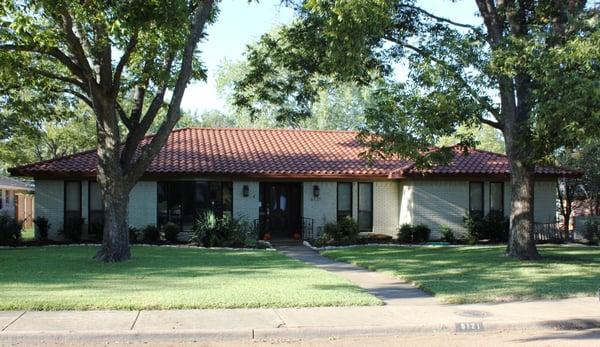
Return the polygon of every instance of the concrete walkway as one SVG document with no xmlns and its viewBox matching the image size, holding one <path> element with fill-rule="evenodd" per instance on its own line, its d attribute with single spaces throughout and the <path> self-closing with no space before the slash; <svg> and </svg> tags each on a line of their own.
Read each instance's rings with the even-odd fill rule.
<svg viewBox="0 0 600 347">
<path fill-rule="evenodd" d="M 351 264 L 339 262 L 323 256 L 317 252 L 303 245 L 275 245 L 276 249 L 280 252 L 290 257 L 320 268 L 334 273 L 348 280 L 358 286 L 366 290 L 383 301 L 387 305 L 435 305 L 440 303 L 436 298 L 405 282 L 399 280 L 385 273 L 371 271 L 361 267 Z"/>
<path fill-rule="evenodd" d="M 508 330 L 563 329 L 588 329 L 600 327 L 600 304 L 597 298 L 578 298 L 558 301 L 540 301 L 497 304 L 455 305 L 392 305 L 388 306 L 258 309 L 139 311 L 92 311 L 26 312 L 22 311 L 0 312 L 0 345 L 18 343 L 28 344 L 41 343 L 73 343 L 95 341 L 162 341 L 176 338 L 182 341 L 204 341 L 297 338 L 314 338 L 336 336 L 378 336 L 428 334 L 441 332 L 468 331 L 472 332 Z"/>
</svg>

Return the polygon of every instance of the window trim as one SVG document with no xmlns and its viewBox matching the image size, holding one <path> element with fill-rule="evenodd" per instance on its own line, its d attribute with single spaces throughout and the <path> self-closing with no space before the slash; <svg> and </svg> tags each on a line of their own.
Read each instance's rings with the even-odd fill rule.
<svg viewBox="0 0 600 347">
<path fill-rule="evenodd" d="M 501 186 L 501 209 L 497 211 L 502 212 L 504 216 L 505 208 L 504 209 L 505 201 L 504 196 L 505 192 L 504 187 L 505 185 L 503 181 L 490 181 L 489 184 L 489 211 L 492 211 L 492 184 L 500 184 Z"/>
<path fill-rule="evenodd" d="M 353 203 L 354 205 L 353 197 L 353 193 L 354 191 L 353 186 L 353 182 L 337 182 L 336 185 L 336 220 L 340 221 L 339 220 L 339 190 L 340 184 L 343 185 L 349 185 L 350 187 L 350 217 L 354 219 L 353 208 Z"/>
<path fill-rule="evenodd" d="M 0 210 L 3 210 L 5 208 L 4 203 L 4 190 L 2 189 L 0 189 Z"/>
<path fill-rule="evenodd" d="M 359 229 L 360 232 L 373 232 L 374 216 L 374 202 L 373 198 L 374 194 L 374 187 L 373 182 L 358 182 L 357 187 L 358 194 L 357 211 L 358 212 L 357 221 L 357 222 L 360 227 L 360 211 L 361 213 L 360 204 L 360 188 L 361 184 L 369 184 L 371 188 L 370 197 L 371 202 L 370 219 L 370 230 L 366 231 L 362 230 Z"/>
<path fill-rule="evenodd" d="M 484 198 L 485 194 L 484 189 L 485 185 L 483 181 L 469 181 L 469 206 L 468 204 L 469 215 L 472 215 L 473 211 L 476 211 L 471 209 L 472 204 L 471 193 L 471 185 L 474 184 L 480 184 L 481 188 L 481 204 L 482 204 L 481 208 L 482 208 L 481 212 L 482 216 L 485 215 L 485 202 Z"/>
<path fill-rule="evenodd" d="M 94 183 L 98 184 L 98 188 L 100 189 L 99 183 L 96 181 L 92 180 L 88 180 L 88 188 L 87 195 L 88 203 L 87 201 L 88 213 L 88 222 L 87 220 L 88 235 L 90 235 L 91 229 L 92 227 L 91 222 L 91 218 L 90 218 L 92 210 L 91 207 L 91 185 Z M 103 209 L 101 211 L 104 215 L 104 206 L 102 201 L 101 201 Z M 101 192 L 100 193 L 100 199 L 102 199 Z M 93 211 L 97 212 L 99 211 L 95 210 Z"/>
<path fill-rule="evenodd" d="M 68 181 L 64 181 L 63 188 L 63 226 L 66 221 L 67 213 L 66 204 L 67 206 L 67 189 L 68 183 L 78 183 L 79 187 L 79 217 L 81 220 L 82 216 L 83 203 L 82 192 L 82 181 L 74 180 L 66 180 Z"/>
</svg>

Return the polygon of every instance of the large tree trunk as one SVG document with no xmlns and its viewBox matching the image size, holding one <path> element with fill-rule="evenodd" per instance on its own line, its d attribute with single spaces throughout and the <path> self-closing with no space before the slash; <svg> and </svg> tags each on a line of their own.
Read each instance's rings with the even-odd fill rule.
<svg viewBox="0 0 600 347">
<path fill-rule="evenodd" d="M 536 245 L 534 237 L 534 227 L 533 204 L 534 198 L 533 183 L 533 168 L 526 164 L 526 162 L 519 157 L 518 152 L 513 149 L 508 151 L 509 160 L 511 168 L 511 188 L 510 236 L 507 248 L 507 256 L 523 260 L 531 260 L 540 258 Z"/>
</svg>

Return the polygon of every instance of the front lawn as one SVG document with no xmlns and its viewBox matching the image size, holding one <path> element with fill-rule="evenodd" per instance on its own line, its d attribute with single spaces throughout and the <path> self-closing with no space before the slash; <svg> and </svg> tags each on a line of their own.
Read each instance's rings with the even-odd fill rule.
<svg viewBox="0 0 600 347">
<path fill-rule="evenodd" d="M 97 248 L 89 246 L 60 246 L 7 249 L 0 249 L 0 310 L 122 309 L 226 308 L 257 307 L 291 307 L 373 305 L 382 304 L 378 299 L 339 277 L 272 251 L 235 251 L 158 247 L 133 247 L 134 259 L 123 263 L 105 264 L 92 260 Z"/>
<path fill-rule="evenodd" d="M 494 247 L 435 247 L 361 247 L 330 250 L 321 253 L 331 258 L 356 264 L 373 270 L 390 272 L 396 276 L 410 282 L 450 303 L 468 303 L 536 299 L 550 299 L 594 295 L 600 287 L 600 247 L 576 247 L 544 246 L 538 247 L 544 260 L 529 262 L 517 261 L 504 256 L 505 246 Z"/>
</svg>

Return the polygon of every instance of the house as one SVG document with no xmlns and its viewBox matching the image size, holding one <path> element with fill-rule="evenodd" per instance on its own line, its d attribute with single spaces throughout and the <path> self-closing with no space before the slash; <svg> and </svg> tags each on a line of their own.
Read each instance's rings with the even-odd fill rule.
<svg viewBox="0 0 600 347">
<path fill-rule="evenodd" d="M 5 176 L 0 176 L 0 214 L 8 215 L 24 223 L 24 227 L 31 227 L 33 220 L 33 189 L 27 184 L 21 181 Z"/>
<path fill-rule="evenodd" d="M 220 215 L 244 219 L 258 226 L 262 232 L 269 231 L 274 238 L 290 238 L 294 232 L 303 231 L 305 237 L 321 233 L 325 224 L 349 216 L 357 220 L 361 231 L 395 235 L 401 223 L 426 224 L 433 230 L 432 238 L 438 237 L 439 225 L 446 224 L 458 232 L 463 231 L 463 217 L 469 212 L 486 213 L 492 209 L 509 213 L 510 188 L 509 179 L 510 171 L 506 156 L 472 149 L 469 156 L 457 151 L 450 165 L 419 170 L 408 160 L 380 160 L 369 165 L 358 155 L 365 150 L 355 140 L 357 133 L 344 131 L 187 128 L 173 131 L 164 147 L 129 195 L 129 224 L 136 227 L 174 222 L 184 231 L 190 230 L 200 211 L 211 210 Z M 99 188 L 95 180 L 97 157 L 94 150 L 11 169 L 13 175 L 34 177 L 36 185 L 36 215 L 47 217 L 53 226 L 61 226 L 67 218 L 84 218 L 89 235 L 99 232 L 97 226 L 102 220 L 102 207 Z M 535 173 L 535 222 L 553 222 L 556 217 L 556 178 L 574 173 L 559 168 L 537 167 Z M 52 239 L 57 237 L 55 228 L 49 232 Z"/>
</svg>

